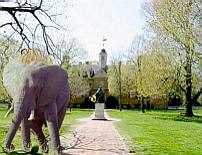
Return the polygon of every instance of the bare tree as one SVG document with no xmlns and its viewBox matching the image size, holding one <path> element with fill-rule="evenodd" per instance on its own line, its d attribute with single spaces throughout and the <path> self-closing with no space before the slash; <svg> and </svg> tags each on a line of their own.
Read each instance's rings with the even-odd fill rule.
<svg viewBox="0 0 202 155">
<path fill-rule="evenodd" d="M 144 36 L 145 35 L 137 35 L 137 37 L 136 35 L 132 41 L 131 45 L 128 51 L 128 56 L 127 56 L 130 61 L 135 64 L 137 63 L 138 59 L 138 58 L 145 50 L 147 46 L 147 42 Z"/>
<path fill-rule="evenodd" d="M 72 37 L 68 37 L 68 38 L 61 41 L 62 40 L 58 41 L 58 42 L 55 47 L 55 52 L 57 56 L 58 54 L 58 64 L 59 64 L 65 68 L 67 69 L 69 68 L 67 67 L 73 64 L 78 64 L 78 62 L 85 59 L 87 54 L 87 52 L 82 46 L 77 39 Z M 68 65 L 65 67 L 64 66 L 64 65 Z"/>
<path fill-rule="evenodd" d="M 17 38 L 21 40 L 21 45 L 20 43 L 19 51 L 23 52 L 23 48 L 37 48 L 41 46 L 41 42 L 40 37 L 43 41 L 45 46 L 45 51 L 50 55 L 56 56 L 54 52 L 53 51 L 54 44 L 52 39 L 48 32 L 48 28 L 53 29 L 51 28 L 58 29 L 59 29 L 59 25 L 53 19 L 53 17 L 57 15 L 56 14 L 52 15 L 49 11 L 52 6 L 49 6 L 45 5 L 43 0 L 40 0 L 32 2 L 31 0 L 16 0 L 16 2 L 11 5 L 7 6 L 0 6 L 0 14 L 4 16 L 4 18 L 5 19 L 10 16 L 11 20 L 1 20 L 0 25 L 0 29 L 3 30 L 3 34 L 0 34 L 4 37 L 13 38 Z"/>
</svg>

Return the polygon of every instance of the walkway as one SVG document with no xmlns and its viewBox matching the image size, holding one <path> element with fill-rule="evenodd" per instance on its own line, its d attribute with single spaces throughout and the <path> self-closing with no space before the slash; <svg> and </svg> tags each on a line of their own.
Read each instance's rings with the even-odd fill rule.
<svg viewBox="0 0 202 155">
<path fill-rule="evenodd" d="M 92 120 L 92 116 L 89 118 L 80 119 L 81 123 L 81 124 L 74 129 L 66 138 L 64 137 L 61 138 L 62 146 L 64 146 L 65 150 L 63 150 L 63 155 L 129 155 L 127 146 L 124 143 L 123 139 L 115 128 L 113 123 L 117 121 L 117 120 L 109 118 L 105 112 L 106 119 L 107 117 L 108 121 Z"/>
</svg>

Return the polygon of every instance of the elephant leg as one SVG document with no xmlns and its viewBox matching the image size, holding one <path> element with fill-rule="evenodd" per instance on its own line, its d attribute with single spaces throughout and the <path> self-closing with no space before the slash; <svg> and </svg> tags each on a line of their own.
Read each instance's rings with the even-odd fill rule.
<svg viewBox="0 0 202 155">
<path fill-rule="evenodd" d="M 64 119 L 65 114 L 66 110 L 66 108 L 64 109 L 62 109 L 60 113 L 58 115 L 58 128 L 60 129 L 63 121 Z"/>
<path fill-rule="evenodd" d="M 58 114 L 58 125 L 59 129 L 60 129 L 65 116 L 66 111 L 67 107 L 67 103 L 66 105 L 67 101 L 67 99 L 64 103 L 64 104 L 60 110 Z"/>
<path fill-rule="evenodd" d="M 59 153 L 60 151 L 60 145 L 59 130 L 57 114 L 57 107 L 56 103 L 52 103 L 45 107 L 44 114 L 47 124 L 51 140 L 50 143 L 50 147 L 53 152 L 53 154 Z"/>
<path fill-rule="evenodd" d="M 21 125 L 22 140 L 24 150 L 26 151 L 30 151 L 31 146 L 30 133 L 30 123 L 26 118 L 22 120 Z"/>
<path fill-rule="evenodd" d="M 44 123 L 44 121 L 37 120 L 35 121 L 31 121 L 33 122 L 32 124 L 32 128 L 33 130 L 36 134 L 39 142 L 40 148 L 40 149 L 43 153 L 47 153 L 48 152 L 48 148 L 47 141 L 44 134 L 42 130 L 42 127 Z"/>
<path fill-rule="evenodd" d="M 14 146 L 11 144 L 14 137 L 16 133 L 23 118 L 24 113 L 21 111 L 17 112 L 14 112 L 14 113 L 11 125 L 10 126 L 7 134 L 6 137 L 4 145 L 4 147 L 6 150 L 7 152 L 7 150 L 10 151 L 14 149 Z M 16 109 L 15 111 L 17 111 Z"/>
<path fill-rule="evenodd" d="M 65 113 L 67 109 L 69 97 L 69 90 L 65 88 L 63 91 L 60 92 L 58 96 L 56 102 L 58 109 L 57 113 L 58 117 L 58 122 L 59 130 L 61 126 L 65 116 Z"/>
<path fill-rule="evenodd" d="M 13 146 L 12 141 L 17 131 L 20 124 L 19 120 L 18 122 L 16 122 L 12 121 L 11 125 L 10 125 L 8 133 L 7 133 L 4 145 L 4 147 L 6 150 L 4 151 L 11 151 L 15 149 L 14 144 Z"/>
</svg>

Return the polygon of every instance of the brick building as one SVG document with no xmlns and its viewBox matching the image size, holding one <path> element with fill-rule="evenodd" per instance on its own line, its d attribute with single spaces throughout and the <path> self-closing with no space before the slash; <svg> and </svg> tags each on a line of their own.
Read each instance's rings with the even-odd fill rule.
<svg viewBox="0 0 202 155">
<path fill-rule="evenodd" d="M 108 83 L 108 78 L 107 69 L 108 71 L 107 62 L 107 53 L 105 49 L 104 48 L 100 51 L 99 56 L 99 61 L 87 61 L 84 63 L 81 64 L 84 66 L 85 70 L 83 74 L 83 78 L 84 78 L 88 86 L 86 93 L 77 98 L 76 97 L 73 101 L 76 107 L 77 106 L 81 105 L 82 107 L 85 103 L 87 104 L 91 104 L 89 103 L 88 102 L 89 96 L 91 96 L 95 94 L 99 87 L 101 87 L 104 89 L 105 93 L 105 95 L 106 99 L 109 94 Z M 90 107 L 88 106 L 90 105 L 86 106 L 84 107 Z M 90 106 L 93 107 L 93 105 Z"/>
<path fill-rule="evenodd" d="M 93 76 L 89 77 L 88 76 L 89 87 L 90 85 L 90 90 L 89 95 L 93 95 L 97 90 L 100 87 L 104 88 L 105 92 L 106 95 L 104 96 L 108 96 L 109 92 L 108 85 L 108 78 L 107 69 L 108 71 L 107 62 L 107 54 L 105 49 L 102 49 L 100 53 L 99 54 L 99 63 L 98 61 L 97 65 L 90 63 L 89 63 L 87 67 L 88 68 L 88 72 L 89 70 Z"/>
</svg>

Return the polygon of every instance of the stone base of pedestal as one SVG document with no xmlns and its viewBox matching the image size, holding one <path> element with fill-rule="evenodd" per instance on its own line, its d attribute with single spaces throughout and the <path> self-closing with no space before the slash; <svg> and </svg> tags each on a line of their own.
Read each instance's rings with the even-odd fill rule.
<svg viewBox="0 0 202 155">
<path fill-rule="evenodd" d="M 106 120 L 105 116 L 104 115 L 104 108 L 105 104 L 103 103 L 96 103 L 95 106 L 95 114 L 93 120 Z"/>
</svg>

